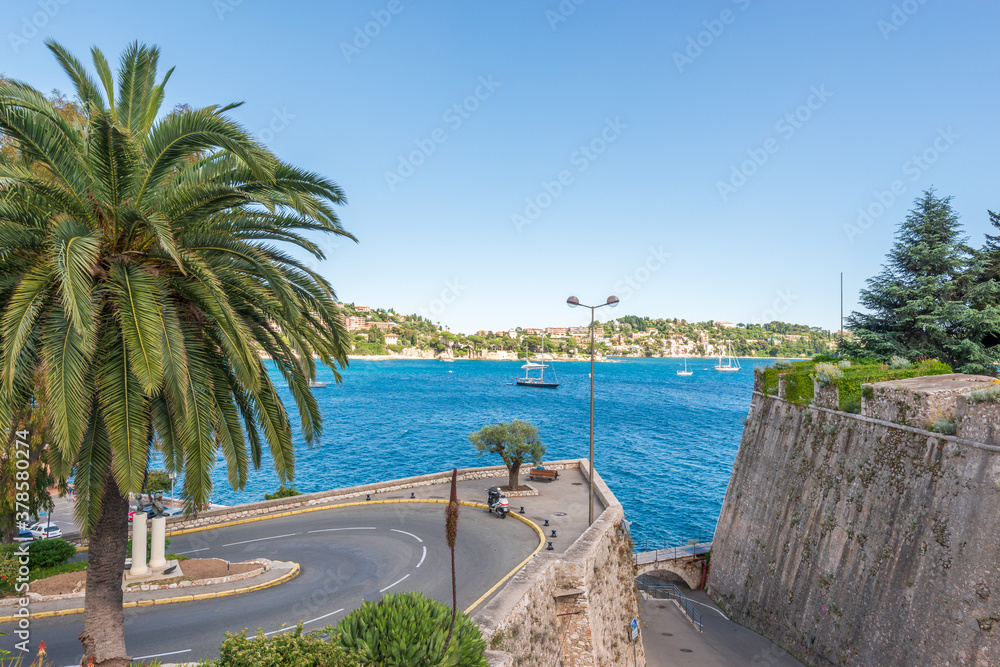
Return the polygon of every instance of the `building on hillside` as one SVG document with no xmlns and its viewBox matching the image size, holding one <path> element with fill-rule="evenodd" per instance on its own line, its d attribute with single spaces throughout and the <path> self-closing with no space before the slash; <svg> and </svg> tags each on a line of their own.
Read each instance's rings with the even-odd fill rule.
<svg viewBox="0 0 1000 667">
<path fill-rule="evenodd" d="M 571 335 L 589 334 L 589 327 L 567 327 L 567 333 Z"/>
<path fill-rule="evenodd" d="M 360 316 L 350 316 L 345 318 L 345 326 L 349 331 L 360 330 L 364 330 L 368 328 L 367 323 L 367 318 Z"/>
<path fill-rule="evenodd" d="M 544 330 L 546 334 L 552 336 L 558 336 L 562 337 L 567 335 L 567 328 L 563 327 L 548 327 Z"/>
<path fill-rule="evenodd" d="M 523 333 L 530 335 L 542 335 L 545 333 L 545 329 L 539 328 L 523 328 Z"/>
<path fill-rule="evenodd" d="M 355 311 L 358 312 L 371 312 L 371 307 L 365 306 L 355 306 Z"/>
<path fill-rule="evenodd" d="M 385 335 L 385 343 L 388 345 L 398 345 L 398 335 L 390 333 Z"/>
<path fill-rule="evenodd" d="M 382 331 L 386 331 L 390 330 L 396 326 L 396 324 L 392 322 L 383 322 L 369 321 L 367 327 L 368 328 L 375 327 Z"/>
<path fill-rule="evenodd" d="M 517 332 L 515 329 L 511 329 L 506 332 L 506 334 L 509 338 L 514 339 L 516 340 L 518 336 Z"/>
<path fill-rule="evenodd" d="M 721 328 L 735 328 L 735 325 L 731 322 L 726 322 L 719 321 L 715 322 L 716 327 Z"/>
</svg>

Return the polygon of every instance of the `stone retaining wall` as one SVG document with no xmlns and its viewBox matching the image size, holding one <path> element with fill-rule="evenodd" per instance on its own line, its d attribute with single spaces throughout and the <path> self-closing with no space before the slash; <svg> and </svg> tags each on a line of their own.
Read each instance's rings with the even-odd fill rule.
<svg viewBox="0 0 1000 667">
<path fill-rule="evenodd" d="M 576 666 L 624 667 L 633 665 L 630 629 L 631 619 L 639 617 L 635 587 L 632 543 L 623 524 L 624 514 L 621 506 L 598 474 L 594 476 L 595 493 L 606 509 L 563 555 L 543 551 L 511 579 L 474 617 L 492 647 L 502 649 L 505 655 L 491 656 L 494 665 L 510 664 L 527 667 Z M 646 665 L 641 636 L 637 641 L 638 666 Z M 580 461 L 580 470 L 588 477 L 589 468 L 586 461 Z"/>
<path fill-rule="evenodd" d="M 868 406 L 879 418 L 793 404 L 755 392 L 716 531 L 708 584 L 710 595 L 733 620 L 775 641 L 807 665 L 909 666 L 913 665 L 992 666 L 1000 662 L 1000 446 L 937 434 L 915 427 L 944 415 L 961 417 L 959 434 L 985 436 L 1000 420 L 998 404 L 968 405 L 950 389 L 958 382 L 945 377 L 942 391 L 907 392 L 906 380 L 873 393 L 877 400 Z M 974 377 L 967 382 L 966 391 L 980 384 Z M 886 417 L 899 418 L 909 424 L 891 423 Z"/>
</svg>

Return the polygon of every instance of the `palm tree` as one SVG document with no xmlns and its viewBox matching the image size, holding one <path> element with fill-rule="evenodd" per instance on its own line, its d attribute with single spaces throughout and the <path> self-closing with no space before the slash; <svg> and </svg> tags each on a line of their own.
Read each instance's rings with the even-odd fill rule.
<svg viewBox="0 0 1000 667">
<path fill-rule="evenodd" d="M 347 337 L 331 285 L 279 244 L 324 258 L 319 245 L 308 237 L 328 232 L 353 239 L 342 227 L 332 207 L 345 201 L 340 189 L 327 179 L 280 161 L 225 114 L 237 105 L 160 112 L 170 72 L 157 80 L 158 48 L 133 43 L 123 53 L 116 79 L 101 51 L 92 49 L 96 81 L 78 60 L 54 41 L 47 45 L 73 83 L 82 114 L 68 119 L 40 92 L 22 82 L 0 81 L 0 135 L 15 149 L 0 161 L 0 433 L 10 433 L 12 414 L 36 402 L 33 374 L 41 371 L 50 427 L 50 462 L 58 475 L 72 477 L 77 491 L 76 520 L 89 540 L 82 664 L 126 665 L 121 580 L 126 553 L 128 494 L 140 491 L 153 448 L 159 451 L 169 472 L 181 473 L 189 512 L 206 501 L 218 449 L 224 454 L 230 486 L 243 488 L 251 465 L 259 468 L 265 441 L 281 484 L 289 485 L 295 472 L 289 419 L 262 358 L 268 356 L 291 390 L 307 443 L 321 435 L 321 415 L 308 386 L 319 361 L 334 370 L 347 364 Z"/>
</svg>

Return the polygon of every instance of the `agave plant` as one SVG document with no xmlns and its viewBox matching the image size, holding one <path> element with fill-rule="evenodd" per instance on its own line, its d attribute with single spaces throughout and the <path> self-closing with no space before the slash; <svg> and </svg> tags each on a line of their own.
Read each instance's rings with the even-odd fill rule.
<svg viewBox="0 0 1000 667">
<path fill-rule="evenodd" d="M 182 474 L 189 511 L 207 501 L 218 449 L 224 454 L 230 486 L 243 488 L 251 465 L 259 467 L 265 442 L 281 483 L 287 486 L 295 474 L 289 419 L 262 358 L 267 355 L 288 385 L 300 416 L 304 439 L 311 443 L 321 433 L 321 415 L 309 388 L 318 361 L 334 370 L 347 364 L 346 334 L 331 285 L 287 250 L 295 248 L 322 260 L 323 253 L 312 237 L 327 233 L 348 237 L 333 208 L 345 199 L 334 182 L 281 161 L 226 115 L 236 104 L 162 112 L 164 89 L 173 69 L 158 79 L 158 49 L 135 43 L 123 52 L 116 78 L 101 50 L 91 50 L 96 80 L 79 61 L 56 42 L 47 44 L 74 86 L 80 113 L 68 116 L 41 93 L 24 82 L 0 81 L 0 135 L 7 148 L 0 156 L 0 428 L 9 434 L 13 414 L 35 404 L 44 391 L 53 470 L 75 482 L 77 522 L 90 541 L 83 634 L 84 664 L 126 665 L 121 580 L 127 540 L 128 494 L 140 492 L 153 448 L 158 448 L 168 471 Z"/>
</svg>

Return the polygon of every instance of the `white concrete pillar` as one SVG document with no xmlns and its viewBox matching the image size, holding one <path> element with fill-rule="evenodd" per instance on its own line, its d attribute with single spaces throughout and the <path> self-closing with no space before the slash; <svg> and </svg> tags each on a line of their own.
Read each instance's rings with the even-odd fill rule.
<svg viewBox="0 0 1000 667">
<path fill-rule="evenodd" d="M 150 569 L 157 569 L 165 567 L 166 563 L 165 556 L 165 529 L 166 517 L 156 517 L 151 520 L 151 549 L 149 565 Z"/>
<path fill-rule="evenodd" d="M 130 576 L 135 577 L 146 575 L 149 571 L 146 562 L 147 526 L 147 518 L 145 512 L 136 512 L 133 519 L 132 540 L 132 560 L 131 567 L 129 571 Z"/>
</svg>

